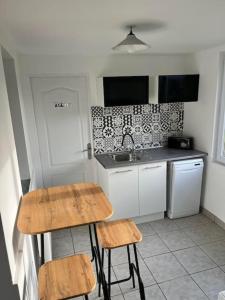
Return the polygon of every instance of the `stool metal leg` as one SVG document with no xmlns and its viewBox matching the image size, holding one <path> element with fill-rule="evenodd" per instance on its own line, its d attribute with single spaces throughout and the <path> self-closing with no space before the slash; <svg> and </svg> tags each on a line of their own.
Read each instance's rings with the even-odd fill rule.
<svg viewBox="0 0 225 300">
<path fill-rule="evenodd" d="M 85 300 L 88 300 L 89 299 L 88 295 L 85 295 Z"/>
<path fill-rule="evenodd" d="M 135 288 L 135 283 L 134 270 L 136 273 L 136 268 L 134 264 L 131 261 L 130 253 L 130 249 L 128 245 L 127 247 L 128 259 L 129 273 L 129 277 L 114 281 L 111 281 L 111 273 L 110 275 L 110 285 L 119 284 L 130 280 L 131 279 L 132 279 L 133 285 Z M 110 267 L 109 266 L 110 264 L 111 266 L 111 253 L 110 251 L 108 265 L 108 270 L 110 270 L 110 272 L 112 272 Z M 109 281 L 108 284 L 109 286 Z"/>
<path fill-rule="evenodd" d="M 108 253 L 108 289 L 109 299 L 111 295 L 111 251 L 109 248 Z"/>
<path fill-rule="evenodd" d="M 109 300 L 111 296 L 111 285 L 117 284 L 128 281 L 128 280 L 132 279 L 134 289 L 135 287 L 135 279 L 134 274 L 135 272 L 138 278 L 139 290 L 141 300 L 145 300 L 145 292 L 143 283 L 141 278 L 139 266 L 136 244 L 133 244 L 134 253 L 135 259 L 135 264 L 131 262 L 130 251 L 129 244 L 127 247 L 128 258 L 129 268 L 130 273 L 128 278 L 126 278 L 119 280 L 115 281 L 111 281 L 111 249 L 108 250 L 108 282 L 105 281 L 105 277 L 103 277 L 104 282 L 103 280 L 100 284 L 102 283 L 107 285 L 107 289 Z M 102 262 L 104 262 L 104 249 L 102 249 Z M 103 292 L 104 290 L 104 284 L 103 286 Z M 101 267 L 103 268 L 103 263 Z"/>
<path fill-rule="evenodd" d="M 42 266 L 45 262 L 44 251 L 44 234 L 43 233 L 40 235 L 41 239 L 41 264 Z"/>
<path fill-rule="evenodd" d="M 146 299 L 145 296 L 144 286 L 141 278 L 140 273 L 138 259 L 136 245 L 137 244 L 133 244 L 135 259 L 136 268 L 137 278 L 138 276 L 139 289 L 141 300 L 145 300 Z"/>
<path fill-rule="evenodd" d="M 89 234 L 91 246 L 92 256 L 91 262 L 93 262 L 94 258 L 94 252 L 93 239 L 92 234 L 91 227 L 89 224 Z"/>
<path fill-rule="evenodd" d="M 128 260 L 129 266 L 129 270 L 131 278 L 132 278 L 133 288 L 135 288 L 135 279 L 134 275 L 133 264 L 131 262 L 130 253 L 130 249 L 128 244 L 127 247 Z"/>
<path fill-rule="evenodd" d="M 110 298 L 108 294 L 108 290 L 107 285 L 105 278 L 105 277 L 101 260 L 101 258 L 98 239 L 97 233 L 96 224 L 93 224 L 94 228 L 95 241 L 96 247 L 96 254 L 99 264 L 100 273 L 100 277 L 99 280 L 101 281 L 103 289 L 104 299 L 105 300 L 110 300 Z"/>
<path fill-rule="evenodd" d="M 95 252 L 95 248 L 93 243 L 93 239 L 91 225 L 89 225 L 89 232 L 91 247 L 92 254 L 92 258 L 91 260 L 92 262 L 95 261 L 95 265 L 97 278 L 97 281 L 100 282 L 99 277 L 98 263 L 97 258 Z"/>
<path fill-rule="evenodd" d="M 104 271 L 104 251 L 105 251 L 102 247 L 102 267 Z M 99 282 L 99 285 L 98 296 L 101 297 L 101 282 Z"/>
</svg>

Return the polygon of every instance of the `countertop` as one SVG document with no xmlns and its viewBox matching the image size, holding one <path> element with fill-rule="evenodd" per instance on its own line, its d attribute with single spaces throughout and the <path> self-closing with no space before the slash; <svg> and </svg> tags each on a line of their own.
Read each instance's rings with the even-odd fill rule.
<svg viewBox="0 0 225 300">
<path fill-rule="evenodd" d="M 183 160 L 187 159 L 198 158 L 207 156 L 207 153 L 197 150 L 183 150 L 179 149 L 167 148 L 161 147 L 163 148 L 158 148 L 142 150 L 136 152 L 137 154 L 140 158 L 139 160 L 131 161 L 124 161 L 120 162 L 114 161 L 112 157 L 110 157 L 110 154 L 103 154 L 95 155 L 96 158 L 104 168 L 108 169 L 128 166 L 144 164 L 153 162 L 166 161 L 172 161 Z"/>
</svg>

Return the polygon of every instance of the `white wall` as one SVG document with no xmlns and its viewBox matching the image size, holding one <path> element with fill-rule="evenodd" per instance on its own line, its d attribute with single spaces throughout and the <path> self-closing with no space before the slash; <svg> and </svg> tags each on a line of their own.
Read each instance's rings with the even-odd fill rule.
<svg viewBox="0 0 225 300">
<path fill-rule="evenodd" d="M 1 52 L 0 55 L 0 103 L 1 107 L 0 112 L 0 210 L 6 244 L 7 251 L 12 278 L 12 283 L 17 283 L 19 288 L 20 295 L 22 300 L 24 289 L 25 275 L 26 273 L 27 289 L 33 296 L 28 300 L 36 300 L 35 295 L 37 295 L 36 280 L 35 280 L 36 273 L 34 269 L 32 247 L 28 242 L 28 238 L 21 236 L 16 229 L 16 217 L 20 198 L 22 194 L 20 179 L 18 162 L 14 137 L 10 113 L 8 96 L 7 92 L 2 59 Z M 16 60 L 16 53 L 11 42 L 0 30 L 0 43 Z M 1 276 L 4 276 L 4 270 L 0 269 Z M 28 271 L 28 264 L 29 266 L 29 274 Z"/>
<path fill-rule="evenodd" d="M 225 166 L 217 163 L 213 161 L 213 149 L 214 143 L 213 143 L 216 121 L 217 99 L 217 88 L 218 82 L 220 53 L 225 50 L 225 46 L 221 47 L 199 52 L 194 55 L 196 70 L 200 75 L 199 101 L 195 103 L 185 103 L 184 133 L 194 136 L 196 148 L 207 152 L 208 153 L 205 189 L 205 195 L 203 201 L 203 207 L 211 212 L 223 221 L 225 222 L 225 203 L 224 199 L 225 191 Z"/>
<path fill-rule="evenodd" d="M 73 75 L 86 74 L 89 79 L 89 101 L 90 105 L 98 105 L 99 103 L 97 96 L 97 86 L 96 81 L 97 77 L 104 75 L 146 75 L 192 73 L 194 69 L 193 64 L 193 58 L 188 55 L 135 55 L 114 55 L 105 57 L 59 56 L 51 55 L 53 56 L 23 55 L 19 57 L 20 75 L 24 102 L 23 105 L 25 110 L 27 126 L 29 133 L 29 137 L 31 148 L 32 158 L 30 158 L 30 167 L 35 170 L 38 181 L 38 186 L 42 185 L 41 167 L 37 134 L 33 105 L 32 95 L 30 87 L 29 76 L 48 75 Z"/>
<path fill-rule="evenodd" d="M 18 165 L 15 145 L 12 127 L 7 93 L 4 75 L 2 59 L 0 57 L 0 99 L 1 103 L 0 118 L 0 211 L 1 211 L 3 227 L 5 236 L 7 237 L 6 242 L 7 249 L 9 257 L 10 266 L 12 273 L 15 273 L 14 254 L 13 243 L 12 245 L 13 237 L 13 233 L 17 211 L 20 196 L 22 195 L 20 182 Z"/>
<path fill-rule="evenodd" d="M 17 80 L 15 70 L 15 66 L 13 58 L 7 53 L 3 49 L 3 63 L 5 75 L 7 90 L 10 108 L 10 110 L 16 147 L 17 154 L 19 166 L 20 175 L 21 179 L 26 179 L 30 178 L 28 162 L 27 157 L 27 153 L 25 141 L 24 131 L 21 112 L 20 103 Z"/>
</svg>

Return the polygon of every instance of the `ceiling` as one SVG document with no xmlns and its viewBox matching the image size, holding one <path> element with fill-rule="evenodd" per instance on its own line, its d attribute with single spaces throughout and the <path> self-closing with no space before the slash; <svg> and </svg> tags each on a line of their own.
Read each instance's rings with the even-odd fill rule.
<svg viewBox="0 0 225 300">
<path fill-rule="evenodd" d="M 124 39 L 127 32 L 126 25 L 133 24 L 137 25 L 134 31 L 140 39 L 151 45 L 149 53 L 189 53 L 225 43 L 225 0 L 219 0 L 106 0 L 0 0 L 0 25 L 13 40 L 18 52 L 29 54 L 61 54 L 106 55 L 112 53 L 111 48 Z"/>
</svg>

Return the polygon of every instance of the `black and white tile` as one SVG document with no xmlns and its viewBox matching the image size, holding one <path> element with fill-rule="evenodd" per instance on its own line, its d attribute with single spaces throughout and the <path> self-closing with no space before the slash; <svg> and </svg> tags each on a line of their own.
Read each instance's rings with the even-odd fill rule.
<svg viewBox="0 0 225 300">
<path fill-rule="evenodd" d="M 91 108 L 92 122 L 93 129 L 94 149 L 95 153 L 102 153 L 116 151 L 123 151 L 124 149 L 121 144 L 123 134 L 128 133 L 133 135 L 136 149 L 145 149 L 163 146 L 166 146 L 168 137 L 174 135 L 183 135 L 184 103 L 170 103 L 168 104 L 153 104 L 117 107 L 101 107 L 95 106 Z M 128 138 L 124 146 L 130 147 L 131 142 Z"/>
<path fill-rule="evenodd" d="M 111 116 L 112 114 L 112 107 L 105 107 L 104 106 L 103 111 L 104 116 Z"/>
<path fill-rule="evenodd" d="M 112 119 L 113 127 L 119 127 L 123 125 L 123 119 L 122 115 L 117 115 L 119 116 L 113 116 Z"/>
<path fill-rule="evenodd" d="M 138 115 L 142 114 L 143 106 L 139 105 L 135 105 L 134 107 L 133 105 L 133 113 L 134 115 Z"/>
<path fill-rule="evenodd" d="M 112 138 L 114 135 L 114 128 L 110 126 L 105 126 L 103 130 L 103 136 L 106 138 Z"/>
<path fill-rule="evenodd" d="M 123 107 L 113 107 L 112 110 L 112 115 L 114 116 L 123 115 Z"/>
<path fill-rule="evenodd" d="M 103 117 L 103 107 L 98 106 L 94 106 L 93 108 L 92 106 L 92 115 L 93 119 L 95 117 Z"/>
<path fill-rule="evenodd" d="M 94 129 L 99 128 L 103 128 L 103 117 L 93 117 L 93 128 L 96 128 Z"/>
</svg>

